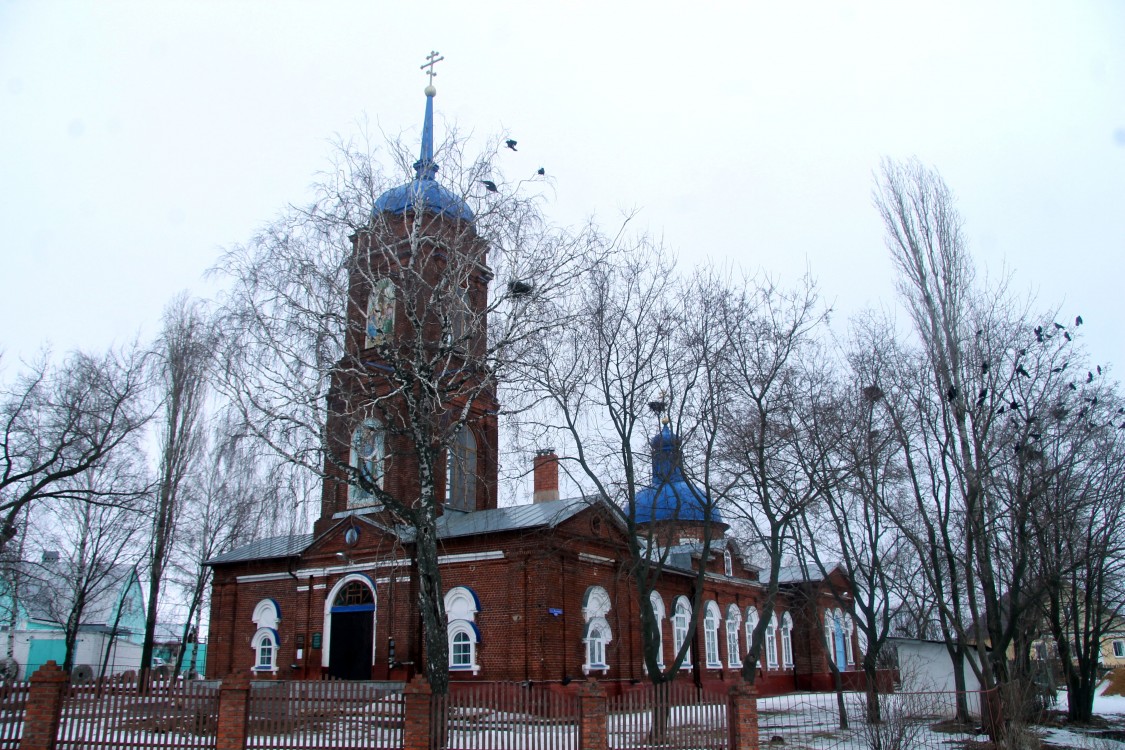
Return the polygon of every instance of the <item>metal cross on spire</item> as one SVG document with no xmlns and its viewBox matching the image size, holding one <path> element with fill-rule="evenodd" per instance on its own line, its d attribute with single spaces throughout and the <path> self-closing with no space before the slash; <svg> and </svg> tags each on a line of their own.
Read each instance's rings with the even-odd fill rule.
<svg viewBox="0 0 1125 750">
<path fill-rule="evenodd" d="M 440 53 L 436 51 L 432 51 L 427 57 L 427 63 L 423 64 L 420 69 L 426 72 L 429 77 L 429 85 L 432 85 L 433 77 L 437 75 L 433 67 L 439 62 L 444 61 L 444 56 L 440 56 Z"/>
</svg>

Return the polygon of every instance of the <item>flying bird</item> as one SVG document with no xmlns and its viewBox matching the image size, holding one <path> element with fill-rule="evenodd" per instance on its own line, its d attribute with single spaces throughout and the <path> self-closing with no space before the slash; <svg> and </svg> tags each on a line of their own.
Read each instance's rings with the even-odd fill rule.
<svg viewBox="0 0 1125 750">
<path fill-rule="evenodd" d="M 537 175 L 542 176 L 546 175 L 545 174 L 545 168 L 541 167 L 537 170 Z"/>
<path fill-rule="evenodd" d="M 498 188 L 495 182 L 490 180 L 481 180 L 481 182 L 489 192 L 498 192 Z"/>
<path fill-rule="evenodd" d="M 1017 374 L 1024 377 L 1030 377 L 1029 373 L 1022 365 L 1018 365 L 1016 369 Z"/>
<path fill-rule="evenodd" d="M 505 141 L 506 147 L 514 151 L 517 151 L 516 144 L 517 146 L 517 140 L 509 139 Z"/>
<path fill-rule="evenodd" d="M 1078 326 L 1082 325 L 1084 321 L 1081 315 L 1077 315 L 1075 319 L 1075 325 Z"/>
</svg>

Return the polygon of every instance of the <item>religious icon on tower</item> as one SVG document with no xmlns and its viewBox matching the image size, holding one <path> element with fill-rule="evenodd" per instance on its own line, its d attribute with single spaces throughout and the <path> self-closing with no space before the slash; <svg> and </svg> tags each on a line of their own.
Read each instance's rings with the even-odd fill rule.
<svg viewBox="0 0 1125 750">
<path fill-rule="evenodd" d="M 365 348 L 370 348 L 388 343 L 393 335 L 394 325 L 395 292 L 393 283 L 388 279 L 382 279 L 375 282 L 369 296 L 366 317 L 366 333 Z"/>
</svg>

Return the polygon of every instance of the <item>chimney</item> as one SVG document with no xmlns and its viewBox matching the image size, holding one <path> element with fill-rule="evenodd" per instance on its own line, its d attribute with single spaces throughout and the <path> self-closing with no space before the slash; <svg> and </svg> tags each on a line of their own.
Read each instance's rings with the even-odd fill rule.
<svg viewBox="0 0 1125 750">
<path fill-rule="evenodd" d="M 538 503 L 559 500 L 558 467 L 558 457 L 553 448 L 537 450 L 533 465 L 533 502 Z"/>
</svg>

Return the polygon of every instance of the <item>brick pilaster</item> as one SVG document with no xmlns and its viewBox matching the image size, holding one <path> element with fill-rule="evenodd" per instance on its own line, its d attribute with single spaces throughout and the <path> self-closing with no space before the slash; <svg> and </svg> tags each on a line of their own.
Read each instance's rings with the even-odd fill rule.
<svg viewBox="0 0 1125 750">
<path fill-rule="evenodd" d="M 31 678 L 20 745 L 20 750 L 54 750 L 60 722 L 64 697 L 70 677 L 52 660 L 47 662 L 34 673 Z"/>
<path fill-rule="evenodd" d="M 729 692 L 728 701 L 728 716 L 729 744 L 730 750 L 760 750 L 756 689 L 754 685 L 745 683 L 740 679 L 736 679 Z"/>
<path fill-rule="evenodd" d="M 217 736 L 216 750 L 245 750 L 248 730 L 248 708 L 250 689 L 250 675 L 246 672 L 240 671 L 231 674 L 224 678 L 220 687 L 219 698 Z"/>
<path fill-rule="evenodd" d="M 579 685 L 578 693 L 580 704 L 579 750 L 607 750 L 608 744 L 606 693 L 604 686 L 595 680 L 591 678 Z"/>
<path fill-rule="evenodd" d="M 406 685 L 404 691 L 404 705 L 403 750 L 430 750 L 432 689 L 429 684 L 420 674 Z"/>
</svg>

